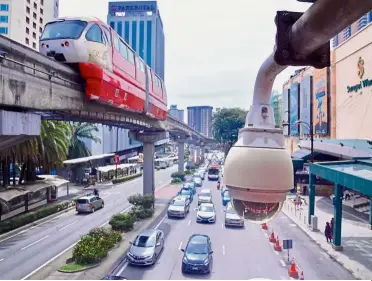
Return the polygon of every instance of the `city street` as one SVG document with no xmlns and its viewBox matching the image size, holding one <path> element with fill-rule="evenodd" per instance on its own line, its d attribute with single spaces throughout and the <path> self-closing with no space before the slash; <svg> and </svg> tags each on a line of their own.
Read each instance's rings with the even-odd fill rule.
<svg viewBox="0 0 372 281">
<path fill-rule="evenodd" d="M 164 250 L 155 265 L 150 267 L 138 267 L 129 265 L 125 263 L 120 266 L 114 274 L 123 276 L 130 280 L 147 279 L 198 279 L 202 278 L 209 279 L 250 279 L 255 278 L 278 279 L 289 279 L 286 262 L 287 258 L 287 252 L 278 253 L 273 250 L 273 245 L 269 243 L 267 233 L 261 229 L 260 225 L 246 223 L 245 229 L 225 228 L 224 223 L 224 215 L 220 192 L 216 188 L 216 183 L 205 180 L 202 188 L 210 188 L 213 193 L 213 199 L 217 212 L 217 220 L 215 224 L 196 224 L 196 199 L 192 204 L 189 215 L 184 219 L 171 219 L 165 218 L 158 228 L 164 231 L 166 236 Z M 305 279 L 321 279 L 326 280 L 346 279 L 350 280 L 355 278 L 342 267 L 333 261 L 296 226 L 292 222 L 288 217 L 281 213 L 274 222 L 269 224 L 269 228 L 273 227 L 281 239 L 293 239 L 294 248 L 290 253 L 290 258 L 295 258 L 304 273 Z M 195 233 L 207 234 L 211 237 L 213 252 L 213 268 L 211 274 L 204 277 L 199 275 L 183 275 L 181 271 L 182 253 L 180 249 L 185 247 L 189 237 Z"/>
<path fill-rule="evenodd" d="M 0 240 L 0 273 L 1 279 L 22 279 L 41 266 L 55 257 L 55 256 L 68 249 L 79 240 L 81 236 L 88 233 L 92 228 L 107 225 L 110 218 L 113 214 L 128 210 L 129 206 L 127 199 L 129 196 L 137 193 L 142 193 L 142 177 L 131 181 L 102 189 L 100 189 L 100 197 L 104 199 L 105 203 L 104 208 L 96 211 L 95 213 L 79 215 L 73 210 L 63 214 L 37 226 L 32 227 L 8 238 Z M 171 173 L 177 171 L 177 164 L 172 167 L 155 172 L 155 183 L 156 189 L 169 183 Z"/>
</svg>

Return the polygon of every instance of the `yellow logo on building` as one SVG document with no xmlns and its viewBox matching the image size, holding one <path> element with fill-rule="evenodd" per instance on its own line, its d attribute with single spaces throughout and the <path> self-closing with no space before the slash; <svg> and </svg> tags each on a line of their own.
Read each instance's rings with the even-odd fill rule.
<svg viewBox="0 0 372 281">
<path fill-rule="evenodd" d="M 357 66 L 358 70 L 358 72 L 357 73 L 360 79 L 362 79 L 364 74 L 364 61 L 360 56 L 358 62 Z"/>
</svg>

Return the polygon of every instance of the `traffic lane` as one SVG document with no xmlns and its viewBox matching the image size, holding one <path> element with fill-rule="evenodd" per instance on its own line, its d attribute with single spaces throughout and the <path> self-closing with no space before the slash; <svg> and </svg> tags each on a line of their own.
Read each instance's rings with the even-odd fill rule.
<svg viewBox="0 0 372 281">
<path fill-rule="evenodd" d="M 139 187 L 142 187 L 142 180 L 135 182 L 134 181 L 126 183 L 125 188 L 122 186 L 118 188 L 125 192 L 125 195 L 118 198 L 116 193 L 112 192 L 105 200 L 105 207 L 92 214 L 77 214 L 73 211 L 64 217 L 62 222 L 59 220 L 44 224 L 40 228 L 36 228 L 28 233 L 22 233 L 22 236 L 14 237 L 9 241 L 4 241 L 9 244 L 1 253 L 0 259 L 4 259 L 0 263 L 0 276 L 10 279 L 18 279 L 22 278 L 47 261 L 77 241 L 92 228 L 107 224 L 112 214 L 121 212 L 128 207 L 127 197 L 136 193 L 140 192 Z M 157 177 L 156 182 L 165 180 L 167 175 L 169 177 L 172 170 L 170 169 L 167 173 L 163 173 L 162 177 Z M 15 264 L 25 264 L 21 269 L 13 266 Z"/>
<path fill-rule="evenodd" d="M 351 273 L 350 273 L 339 264 L 331 259 L 318 245 L 311 240 L 309 238 L 293 221 L 281 212 L 273 221 L 268 224 L 269 230 L 273 229 L 276 235 L 278 235 L 281 242 L 281 244 L 283 239 L 293 239 L 293 249 L 290 250 L 290 258 L 294 258 L 300 269 L 303 272 L 306 279 L 315 280 L 356 280 Z M 287 250 L 280 254 L 284 260 L 287 260 Z"/>
<path fill-rule="evenodd" d="M 167 217 L 159 227 L 164 232 L 166 237 L 164 249 L 158 260 L 154 266 L 146 267 L 141 267 L 126 265 L 117 272 L 128 279 L 153 279 L 157 280 L 164 279 L 238 279 L 261 278 L 280 279 L 287 280 L 288 276 L 286 268 L 280 263 L 280 259 L 269 244 L 266 238 L 258 225 L 247 224 L 245 228 L 225 228 L 223 223 L 224 221 L 224 215 L 220 193 L 216 190 L 215 186 L 216 182 L 204 182 L 203 188 L 214 188 L 213 195 L 214 202 L 217 210 L 216 216 L 217 220 L 215 224 L 200 224 L 196 222 L 196 218 L 197 196 L 192 204 L 189 215 L 184 219 L 168 219 Z M 213 251 L 213 263 L 212 272 L 207 275 L 198 275 L 182 274 L 181 269 L 183 253 L 181 251 L 186 245 L 190 236 L 197 233 L 210 235 Z"/>
</svg>

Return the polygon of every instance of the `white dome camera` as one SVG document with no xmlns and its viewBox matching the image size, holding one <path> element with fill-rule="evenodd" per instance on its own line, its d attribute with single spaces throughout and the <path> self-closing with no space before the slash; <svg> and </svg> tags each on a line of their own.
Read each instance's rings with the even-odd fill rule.
<svg viewBox="0 0 372 281">
<path fill-rule="evenodd" d="M 253 104 L 250 109 L 246 119 L 245 127 L 240 130 L 237 143 L 231 149 L 226 157 L 224 169 L 224 182 L 229 189 L 232 205 L 239 216 L 246 220 L 256 223 L 264 223 L 274 218 L 281 210 L 286 197 L 286 193 L 293 188 L 294 179 L 293 176 L 293 168 L 290 154 L 284 149 L 284 137 L 281 129 L 275 127 L 273 108 L 268 105 L 257 105 Z"/>
</svg>

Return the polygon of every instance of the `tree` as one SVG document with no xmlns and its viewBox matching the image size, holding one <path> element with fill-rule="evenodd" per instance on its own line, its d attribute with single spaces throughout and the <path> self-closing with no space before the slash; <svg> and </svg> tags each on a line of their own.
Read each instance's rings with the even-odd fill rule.
<svg viewBox="0 0 372 281">
<path fill-rule="evenodd" d="M 71 132 L 72 132 L 71 136 L 69 149 L 68 154 L 69 159 L 73 159 L 78 158 L 91 156 L 91 152 L 82 139 L 92 140 L 97 143 L 101 143 L 100 138 L 96 137 L 93 132 L 97 132 L 99 131 L 97 126 L 93 124 L 87 123 L 71 123 Z"/>
<path fill-rule="evenodd" d="M 247 115 L 247 111 L 239 108 L 223 108 L 213 114 L 212 126 L 214 137 L 217 141 L 219 141 L 224 148 L 226 156 L 227 154 L 233 144 L 237 141 L 239 130 L 244 127 L 246 115 Z"/>
</svg>

